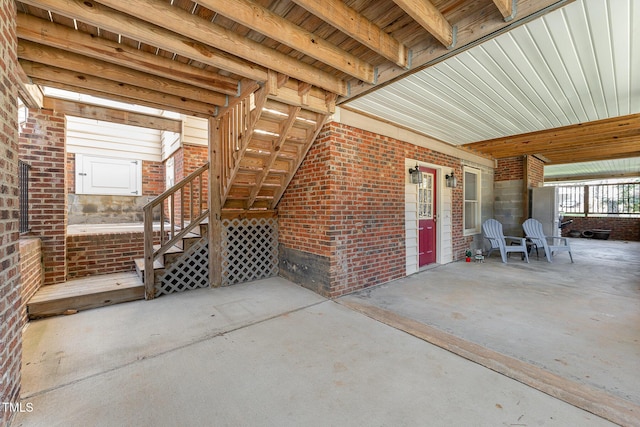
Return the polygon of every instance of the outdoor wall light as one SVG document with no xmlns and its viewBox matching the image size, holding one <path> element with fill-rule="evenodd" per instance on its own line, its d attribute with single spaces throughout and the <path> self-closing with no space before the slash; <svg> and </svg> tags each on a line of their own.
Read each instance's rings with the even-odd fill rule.
<svg viewBox="0 0 640 427">
<path fill-rule="evenodd" d="M 454 171 L 452 170 L 451 174 L 445 176 L 446 180 L 446 186 L 451 188 L 455 188 L 457 185 L 457 180 L 455 176 L 454 175 Z"/>
<path fill-rule="evenodd" d="M 411 183 L 414 184 L 419 184 L 422 182 L 423 178 L 422 173 L 419 169 L 418 165 L 416 164 L 415 168 L 409 168 L 409 171 L 411 179 Z"/>
</svg>

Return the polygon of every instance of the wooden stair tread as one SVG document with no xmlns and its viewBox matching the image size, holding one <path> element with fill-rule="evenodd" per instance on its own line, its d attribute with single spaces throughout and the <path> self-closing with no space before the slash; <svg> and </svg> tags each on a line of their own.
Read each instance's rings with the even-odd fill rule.
<svg viewBox="0 0 640 427">
<path fill-rule="evenodd" d="M 139 258 L 134 260 L 134 262 L 136 266 L 136 270 L 140 272 L 144 272 L 145 267 L 145 263 L 144 258 Z M 164 264 L 161 260 L 161 258 L 154 262 L 154 270 L 164 269 Z"/>
</svg>

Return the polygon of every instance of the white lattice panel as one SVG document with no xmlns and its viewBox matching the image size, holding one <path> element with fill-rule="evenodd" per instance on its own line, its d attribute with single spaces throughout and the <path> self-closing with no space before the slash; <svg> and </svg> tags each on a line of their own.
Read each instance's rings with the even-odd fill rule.
<svg viewBox="0 0 640 427">
<path fill-rule="evenodd" d="M 278 235 L 277 220 L 273 218 L 252 218 L 250 219 L 243 219 L 223 220 L 222 225 L 222 282 L 223 286 L 274 276 L 278 274 Z"/>
<path fill-rule="evenodd" d="M 209 287 L 208 250 L 208 246 L 207 237 L 203 237 L 186 250 L 182 256 L 172 264 L 156 285 L 156 297 L 161 295 L 166 294 L 199 288 Z"/>
</svg>

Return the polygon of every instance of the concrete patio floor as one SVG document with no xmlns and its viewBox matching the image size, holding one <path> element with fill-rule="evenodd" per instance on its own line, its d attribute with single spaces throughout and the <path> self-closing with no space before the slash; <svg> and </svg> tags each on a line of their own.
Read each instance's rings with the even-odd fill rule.
<svg viewBox="0 0 640 427">
<path fill-rule="evenodd" d="M 640 425 L 640 243 L 573 240 L 575 265 L 562 253 L 550 264 L 533 256 L 529 265 L 513 255 L 506 266 L 493 257 L 482 264 L 452 263 L 334 300 L 327 300 L 279 277 L 225 288 L 199 290 L 31 322 L 24 335 L 22 399 L 34 410 L 17 414 L 12 426 L 201 426 L 489 426 L 504 425 L 599 426 L 614 425 L 594 412 L 624 425 Z M 569 403 L 576 399 L 587 411 Z"/>
</svg>

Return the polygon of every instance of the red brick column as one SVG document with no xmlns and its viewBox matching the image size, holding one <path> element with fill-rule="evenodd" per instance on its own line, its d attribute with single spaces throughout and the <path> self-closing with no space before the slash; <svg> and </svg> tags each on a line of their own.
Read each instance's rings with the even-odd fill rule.
<svg viewBox="0 0 640 427">
<path fill-rule="evenodd" d="M 20 391 L 22 342 L 21 332 L 23 325 L 21 315 L 21 279 L 19 263 L 19 222 L 18 157 L 17 88 L 14 75 L 17 67 L 17 43 L 15 23 L 16 8 L 14 0 L 0 0 L 0 57 L 2 61 L 0 68 L 0 140 L 0 403 L 17 403 Z M 11 411 L 0 405 L 0 425 L 6 425 L 12 417 Z"/>
<path fill-rule="evenodd" d="M 41 110 L 30 110 L 26 124 L 20 134 L 20 159 L 31 165 L 29 202 L 31 234 L 41 238 L 45 273 L 44 285 L 49 285 L 65 281 L 67 276 L 66 255 L 67 201 L 67 188 L 65 182 L 66 151 L 65 146 L 65 118 L 63 114 L 46 109 Z"/>
</svg>

